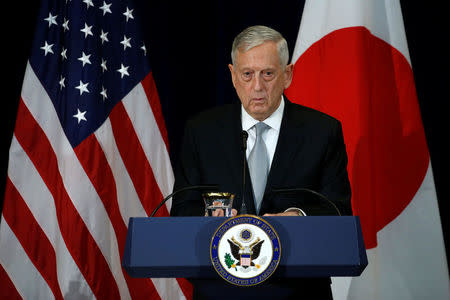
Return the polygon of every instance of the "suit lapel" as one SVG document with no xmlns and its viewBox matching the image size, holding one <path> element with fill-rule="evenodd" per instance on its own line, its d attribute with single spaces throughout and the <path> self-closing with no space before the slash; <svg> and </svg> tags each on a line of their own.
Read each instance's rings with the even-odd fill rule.
<svg viewBox="0 0 450 300">
<path fill-rule="evenodd" d="M 278 139 L 276 148 L 267 181 L 265 193 L 267 194 L 273 188 L 282 187 L 284 181 L 283 178 L 289 174 L 288 170 L 292 167 L 292 161 L 299 148 L 304 142 L 303 138 L 299 133 L 300 129 L 298 127 L 297 120 L 293 120 L 292 115 L 292 104 L 285 97 L 285 109 Z"/>
</svg>

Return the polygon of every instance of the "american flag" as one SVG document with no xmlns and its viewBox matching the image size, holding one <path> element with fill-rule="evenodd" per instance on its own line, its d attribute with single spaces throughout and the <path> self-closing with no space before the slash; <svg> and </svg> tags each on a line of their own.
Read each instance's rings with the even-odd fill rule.
<svg viewBox="0 0 450 300">
<path fill-rule="evenodd" d="M 159 100 L 148 59 L 149 54 L 139 31 L 138 15 L 131 1 L 105 0 L 42 1 L 33 44 L 24 79 L 14 135 L 12 140 L 4 205 L 0 228 L 0 297 L 36 299 L 66 298 L 135 299 L 174 299 L 191 297 L 192 288 L 184 279 L 132 279 L 121 266 L 129 217 L 148 216 L 163 197 L 171 192 L 174 180 L 168 153 L 168 140 Z M 159 210 L 158 216 L 168 216 L 170 203 Z"/>
</svg>

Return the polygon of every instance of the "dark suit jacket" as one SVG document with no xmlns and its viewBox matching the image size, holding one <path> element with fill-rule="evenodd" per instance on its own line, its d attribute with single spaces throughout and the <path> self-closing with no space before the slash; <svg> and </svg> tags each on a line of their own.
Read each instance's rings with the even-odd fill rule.
<svg viewBox="0 0 450 300">
<path fill-rule="evenodd" d="M 321 210 L 314 209 L 314 206 L 324 208 L 328 205 L 315 196 L 305 194 L 283 195 L 271 192 L 275 188 L 307 188 L 322 193 L 336 205 L 344 216 L 351 214 L 350 195 L 350 187 L 347 171 L 347 157 L 340 122 L 325 114 L 303 106 L 291 103 L 285 96 L 285 107 L 277 145 L 267 182 L 265 194 L 261 205 L 260 214 L 281 212 L 290 207 L 301 207 L 308 215 L 321 214 Z M 220 107 L 201 113 L 187 123 L 179 163 L 175 172 L 175 190 L 188 185 L 209 184 L 219 184 L 221 192 L 230 192 L 236 194 L 233 207 L 239 210 L 242 202 L 243 161 L 244 153 L 242 145 L 241 107 L 240 102 Z M 204 215 L 204 204 L 199 192 L 186 192 L 173 199 L 171 214 L 175 216 Z M 248 213 L 255 214 L 255 209 L 250 177 L 247 168 L 246 177 L 245 201 Z"/>
</svg>

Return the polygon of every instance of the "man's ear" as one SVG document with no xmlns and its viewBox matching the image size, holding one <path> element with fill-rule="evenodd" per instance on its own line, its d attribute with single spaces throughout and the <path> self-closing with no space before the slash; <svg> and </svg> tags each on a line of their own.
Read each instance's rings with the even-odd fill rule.
<svg viewBox="0 0 450 300">
<path fill-rule="evenodd" d="M 232 64 L 228 64 L 228 67 L 230 71 L 233 85 L 235 87 L 236 85 L 235 84 L 236 76 L 234 70 L 234 68 Z"/>
<path fill-rule="evenodd" d="M 292 81 L 293 75 L 294 66 L 291 62 L 291 64 L 287 65 L 284 72 L 285 79 L 283 80 L 285 81 L 284 88 L 287 89 L 290 85 Z"/>
</svg>

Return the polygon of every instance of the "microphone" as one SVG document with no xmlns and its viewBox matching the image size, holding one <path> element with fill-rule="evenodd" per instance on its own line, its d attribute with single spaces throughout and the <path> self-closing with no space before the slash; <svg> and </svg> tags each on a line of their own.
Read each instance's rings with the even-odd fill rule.
<svg viewBox="0 0 450 300">
<path fill-rule="evenodd" d="M 247 209 L 245 203 L 245 190 L 246 180 L 245 182 L 246 176 L 246 167 L 247 169 L 246 162 L 247 162 L 246 157 L 247 143 L 248 135 L 247 131 L 243 130 L 242 133 L 242 139 L 243 159 L 243 167 L 242 171 L 243 175 L 242 188 L 242 202 L 240 210 L 240 214 L 247 214 Z"/>
<path fill-rule="evenodd" d="M 337 206 L 324 195 L 316 191 L 306 188 L 286 188 L 284 189 L 272 189 L 272 193 L 288 194 L 291 193 L 304 192 L 312 194 L 318 197 L 322 200 L 331 205 L 336 212 L 337 212 L 338 216 L 341 216 L 341 213 Z"/>
<path fill-rule="evenodd" d="M 218 190 L 218 185 L 195 185 L 193 186 L 188 186 L 177 190 L 173 192 L 163 199 L 159 204 L 154 210 L 150 216 L 151 217 L 153 217 L 162 205 L 170 199 L 170 198 L 179 193 L 182 192 L 189 190 L 196 190 L 194 189 L 201 190 Z"/>
</svg>

